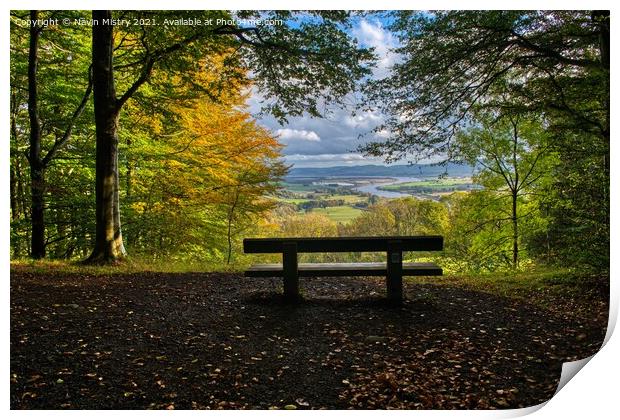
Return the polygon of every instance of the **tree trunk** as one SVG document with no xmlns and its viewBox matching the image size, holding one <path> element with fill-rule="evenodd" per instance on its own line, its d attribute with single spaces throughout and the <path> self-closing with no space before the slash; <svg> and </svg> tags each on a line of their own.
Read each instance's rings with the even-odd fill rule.
<svg viewBox="0 0 620 420">
<path fill-rule="evenodd" d="M 11 158 L 10 173 L 10 195 L 11 217 L 11 229 L 16 232 L 19 233 L 16 226 L 13 222 L 17 222 L 20 216 L 17 194 L 17 185 L 18 181 L 16 173 L 17 169 L 16 167 L 18 159 L 13 160 Z M 14 258 L 19 258 L 21 251 L 21 239 L 16 235 L 15 241 L 11 235 L 11 247 L 13 254 Z"/>
<path fill-rule="evenodd" d="M 519 251 L 518 244 L 519 235 L 518 228 L 518 196 L 520 188 L 519 181 L 518 152 L 518 143 L 519 139 L 518 130 L 518 121 L 512 118 L 510 119 L 513 129 L 513 149 L 512 162 L 514 173 L 514 179 L 512 185 L 510 185 L 512 204 L 512 209 L 511 218 L 513 230 L 513 245 L 512 260 L 513 270 L 518 270 L 518 255 Z"/>
<path fill-rule="evenodd" d="M 232 227 L 234 219 L 234 213 L 239 200 L 240 192 L 238 185 L 235 190 L 235 198 L 231 204 L 228 215 L 227 238 L 228 245 L 227 260 L 227 265 L 230 265 L 232 254 Z"/>
<path fill-rule="evenodd" d="M 16 173 L 16 192 L 18 211 L 21 216 L 26 220 L 27 218 L 27 202 L 24 184 L 25 184 L 24 176 L 22 170 L 22 168 L 19 162 L 19 159 L 16 159 L 15 169 Z"/>
<path fill-rule="evenodd" d="M 512 195 L 512 214 L 513 236 L 513 256 L 512 261 L 514 270 L 518 269 L 518 255 L 519 251 L 518 244 L 518 229 L 517 206 L 517 200 L 518 196 L 516 190 L 513 190 Z"/>
<path fill-rule="evenodd" d="M 46 253 L 44 216 L 44 191 L 45 181 L 43 168 L 39 165 L 35 165 L 31 164 L 31 223 L 32 227 L 31 238 L 31 257 L 35 259 L 40 259 L 45 257 Z"/>
<path fill-rule="evenodd" d="M 119 196 L 120 186 L 119 176 L 118 155 L 118 148 L 117 146 L 116 151 L 114 158 L 115 160 L 114 164 L 115 170 L 115 180 L 113 202 L 113 210 L 114 222 L 113 222 L 115 230 L 118 232 L 119 239 L 117 245 L 119 254 L 124 257 L 127 253 L 122 238 L 121 229 L 120 206 L 120 200 Z M 118 145 L 118 138 L 116 134 L 115 137 Z"/>
<path fill-rule="evenodd" d="M 28 223 L 29 220 L 28 209 L 29 204 L 27 198 L 25 173 L 24 175 L 23 170 L 19 158 L 15 160 L 16 184 L 16 192 L 18 211 L 20 217 L 24 222 L 25 230 L 24 234 L 17 243 L 19 244 L 15 250 L 17 256 L 22 256 L 22 252 L 21 248 L 22 244 L 25 245 L 24 255 L 30 255 L 30 237 L 31 227 Z"/>
<path fill-rule="evenodd" d="M 86 262 L 93 263 L 109 263 L 121 259 L 126 255 L 123 243 L 121 231 L 118 190 L 118 136 L 117 132 L 119 112 L 117 104 L 112 65 L 113 45 L 113 25 L 103 23 L 105 19 L 111 19 L 111 11 L 93 11 L 92 42 L 93 89 L 96 135 L 96 222 L 95 243 L 94 250 Z"/>
<path fill-rule="evenodd" d="M 41 131 L 38 111 L 37 80 L 38 54 L 40 27 L 31 24 L 30 30 L 28 69 L 28 110 L 30 127 L 29 150 L 29 157 L 31 184 L 31 222 L 32 226 L 31 239 L 31 257 L 37 259 L 45 258 L 45 236 L 44 213 L 44 192 L 45 188 L 44 169 L 41 159 Z M 29 17 L 33 23 L 38 19 L 38 11 L 32 10 Z"/>
<path fill-rule="evenodd" d="M 18 170 L 19 162 L 19 158 L 17 155 L 15 158 L 10 160 L 10 196 L 11 216 L 11 220 L 14 221 L 19 218 L 20 214 L 18 195 L 19 169 Z M 13 108 L 11 114 L 11 138 L 17 145 L 17 130 L 16 119 Z M 14 154 L 12 150 L 10 154 Z"/>
<path fill-rule="evenodd" d="M 16 188 L 17 183 L 14 166 L 11 163 L 10 168 L 10 199 L 11 217 L 11 221 L 17 220 L 19 216 L 16 193 L 17 187 Z"/>
<path fill-rule="evenodd" d="M 592 19 L 598 24 L 599 28 L 599 49 L 601 57 L 601 62 L 606 69 L 610 68 L 610 10 L 598 10 L 592 12 Z"/>
<path fill-rule="evenodd" d="M 132 176 L 133 174 L 132 169 L 132 165 L 130 159 L 127 159 L 126 168 L 126 180 L 125 178 L 126 185 L 125 183 L 126 189 L 126 195 L 127 199 L 130 199 L 131 195 L 132 183 Z M 131 147 L 132 143 L 130 138 L 127 138 L 127 142 L 126 142 L 128 151 Z"/>
</svg>

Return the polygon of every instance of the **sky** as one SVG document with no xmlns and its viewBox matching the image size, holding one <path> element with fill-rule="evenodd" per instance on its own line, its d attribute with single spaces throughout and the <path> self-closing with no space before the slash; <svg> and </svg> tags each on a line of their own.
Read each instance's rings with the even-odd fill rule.
<svg viewBox="0 0 620 420">
<path fill-rule="evenodd" d="M 258 117 L 258 122 L 276 135 L 284 146 L 282 153 L 287 164 L 292 164 L 296 167 L 314 167 L 347 166 L 369 164 L 385 164 L 380 158 L 366 157 L 356 151 L 357 147 L 373 139 L 382 137 L 382 133 L 375 133 L 371 131 L 383 121 L 382 115 L 377 112 L 367 111 L 352 115 L 357 97 L 353 94 L 346 98 L 346 107 L 331 108 L 329 114 L 323 118 L 315 118 L 308 116 L 289 118 L 289 122 L 282 126 L 271 116 Z M 397 45 L 397 39 L 377 18 L 365 17 L 356 20 L 350 34 L 357 39 L 361 47 L 374 47 L 378 60 L 372 76 L 378 78 L 387 75 L 390 67 L 398 57 L 389 50 Z M 259 113 L 261 96 L 255 89 L 248 101 L 250 111 L 255 115 Z"/>
</svg>

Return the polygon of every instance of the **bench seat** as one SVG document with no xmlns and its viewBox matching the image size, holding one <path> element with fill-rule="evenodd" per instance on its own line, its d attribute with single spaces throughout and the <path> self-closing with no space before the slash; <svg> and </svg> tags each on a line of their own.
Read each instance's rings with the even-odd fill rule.
<svg viewBox="0 0 620 420">
<path fill-rule="evenodd" d="M 387 270 L 386 263 L 380 262 L 370 262 L 366 263 L 302 263 L 298 264 L 298 277 L 319 277 L 342 276 L 387 276 Z M 402 265 L 402 275 L 407 276 L 434 276 L 443 274 L 442 269 L 434 263 L 428 262 L 404 262 Z M 245 271 L 245 277 L 283 277 L 283 268 L 282 264 L 256 264 Z"/>
<path fill-rule="evenodd" d="M 403 276 L 443 276 L 442 268 L 431 262 L 403 262 L 403 252 L 423 252 L 443 250 L 443 236 L 434 236 L 400 236 L 293 238 L 245 238 L 243 242 L 244 252 L 250 254 L 272 253 L 282 255 L 282 264 L 257 264 L 245 271 L 245 277 L 280 277 L 283 281 L 283 292 L 285 300 L 291 302 L 299 302 L 301 298 L 299 287 L 299 277 L 379 276 L 386 277 L 387 299 L 395 303 L 401 303 L 403 299 Z M 350 263 L 299 263 L 298 255 L 304 253 L 318 253 L 333 252 L 337 253 L 352 252 L 382 252 L 386 262 Z"/>
</svg>

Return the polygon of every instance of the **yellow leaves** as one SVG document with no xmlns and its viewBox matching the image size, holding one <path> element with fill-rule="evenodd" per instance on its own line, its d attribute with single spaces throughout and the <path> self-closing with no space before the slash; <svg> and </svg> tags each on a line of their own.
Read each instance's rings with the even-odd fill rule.
<svg viewBox="0 0 620 420">
<path fill-rule="evenodd" d="M 134 101 L 129 101 L 125 106 L 125 115 L 131 115 L 131 122 L 134 127 L 138 127 L 148 133 L 157 136 L 162 134 L 164 129 L 163 122 L 161 116 L 153 113 L 150 113 Z"/>
<path fill-rule="evenodd" d="M 196 64 L 206 70 L 189 73 L 162 80 L 164 74 L 155 72 L 151 78 L 152 86 L 174 86 L 174 96 L 155 95 L 157 90 L 142 89 L 139 100 L 129 102 L 133 107 L 124 115 L 132 124 L 125 124 L 132 136 L 126 136 L 130 165 L 132 210 L 141 215 L 139 228 L 145 233 L 158 235 L 160 243 L 177 244 L 189 250 L 198 245 L 203 255 L 207 245 L 216 260 L 227 256 L 218 248 L 225 242 L 220 239 L 228 234 L 238 238 L 247 227 L 254 229 L 267 210 L 274 206 L 274 201 L 263 197 L 272 193 L 276 187 L 275 181 L 284 174 L 286 167 L 279 161 L 281 146 L 268 130 L 258 125 L 244 109 L 244 97 L 240 91 L 246 87 L 242 79 L 226 92 L 209 93 L 195 100 L 197 92 L 188 90 L 201 86 L 208 87 L 222 77 L 214 71 L 229 64 L 224 57 L 217 56 Z M 156 111 L 166 109 L 165 113 Z"/>
<path fill-rule="evenodd" d="M 192 101 L 190 106 L 183 102 L 172 109 L 179 128 L 175 134 L 163 136 L 152 143 L 150 154 L 157 154 L 157 164 L 149 164 L 150 170 L 142 188 L 149 198 L 133 204 L 132 208 L 139 213 L 147 212 L 145 201 L 149 203 L 148 211 L 156 213 L 163 217 L 179 216 L 183 213 L 194 213 L 194 217 L 199 217 L 197 211 L 205 210 L 211 206 L 235 206 L 235 210 L 259 214 L 274 205 L 273 200 L 263 198 L 267 191 L 273 190 L 273 179 L 283 174 L 284 166 L 278 162 L 281 146 L 270 132 L 256 124 L 249 114 L 230 104 L 216 103 L 205 99 Z"/>
<path fill-rule="evenodd" d="M 147 207 L 147 203 L 141 201 L 139 202 L 135 202 L 130 205 L 131 208 L 138 213 L 144 213 Z"/>
<path fill-rule="evenodd" d="M 306 237 L 323 237 L 338 236 L 338 227 L 336 223 L 323 214 L 311 212 L 302 215 L 296 214 L 286 218 L 281 222 L 282 236 L 287 237 L 301 236 Z"/>
<path fill-rule="evenodd" d="M 165 209 L 165 208 L 164 204 L 160 202 L 156 202 L 151 206 L 151 210 L 156 213 L 159 212 L 160 212 Z"/>
<path fill-rule="evenodd" d="M 195 83 L 206 88 L 217 86 L 222 83 L 222 78 L 225 74 L 227 89 L 218 89 L 218 100 L 225 103 L 228 103 L 233 100 L 240 100 L 241 92 L 249 87 L 250 83 L 246 73 L 246 69 L 234 65 L 236 50 L 231 48 L 218 54 L 212 54 L 199 61 L 200 70 L 194 76 Z"/>
<path fill-rule="evenodd" d="M 175 159 L 168 159 L 170 160 L 166 160 L 165 165 L 166 169 L 169 170 L 178 170 L 184 167 L 184 164 L 181 162 Z"/>
<path fill-rule="evenodd" d="M 269 172 L 265 165 L 267 161 L 278 158 L 281 146 L 269 132 L 252 121 L 248 113 L 227 106 L 206 101 L 195 101 L 192 107 L 184 107 L 176 110 L 180 117 L 183 128 L 183 138 L 193 138 L 192 144 L 182 155 L 186 163 L 193 166 L 192 170 L 201 172 L 206 183 L 210 181 L 218 187 L 215 191 L 224 189 L 228 186 L 234 186 L 239 184 L 236 180 L 245 172 Z"/>
<path fill-rule="evenodd" d="M 169 72 L 155 70 L 150 78 L 156 83 L 166 83 L 172 85 L 176 91 L 180 93 L 179 98 L 183 97 L 187 98 L 194 97 L 197 91 L 203 91 L 204 95 L 199 99 L 220 103 L 229 106 L 242 104 L 246 98 L 244 92 L 248 91 L 251 83 L 247 75 L 247 69 L 241 66 L 234 48 L 222 51 L 213 52 L 184 69 L 182 73 L 177 73 L 171 76 Z M 180 99 L 178 103 L 184 102 Z"/>
</svg>

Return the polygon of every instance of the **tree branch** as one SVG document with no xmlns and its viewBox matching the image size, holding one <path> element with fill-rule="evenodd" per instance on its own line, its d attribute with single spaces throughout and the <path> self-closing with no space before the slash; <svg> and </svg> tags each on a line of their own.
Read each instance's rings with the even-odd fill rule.
<svg viewBox="0 0 620 420">
<path fill-rule="evenodd" d="M 543 47 L 532 42 L 520 34 L 513 30 L 509 31 L 517 40 L 518 45 L 529 50 L 542 54 L 547 57 L 555 59 L 561 63 L 581 67 L 601 69 L 605 67 L 601 63 L 595 60 L 569 58 L 552 49 Z"/>
<path fill-rule="evenodd" d="M 74 112 L 62 137 L 56 140 L 51 148 L 43 159 L 42 162 L 46 167 L 56 154 L 69 140 L 72 134 L 73 129 L 76 122 L 83 112 L 89 100 L 93 88 L 92 65 L 88 69 L 89 77 L 88 86 L 78 107 Z"/>
</svg>

